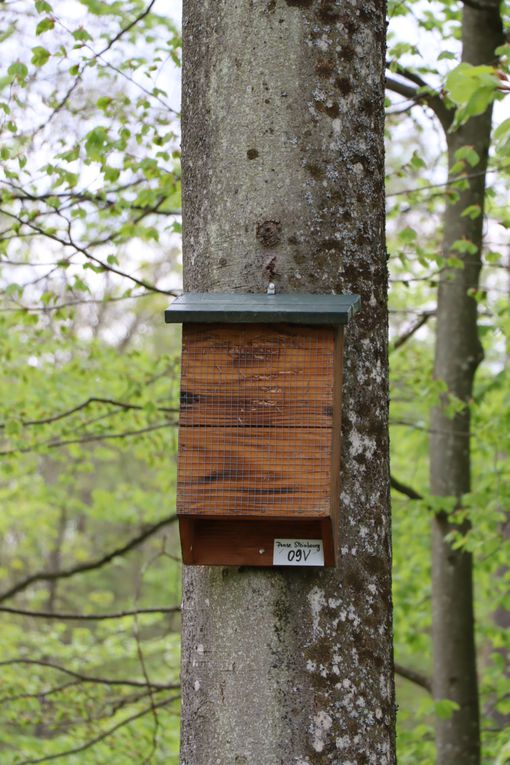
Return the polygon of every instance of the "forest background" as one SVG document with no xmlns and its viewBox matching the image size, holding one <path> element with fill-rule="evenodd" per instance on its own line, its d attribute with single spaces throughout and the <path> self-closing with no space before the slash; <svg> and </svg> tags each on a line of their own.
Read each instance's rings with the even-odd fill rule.
<svg viewBox="0 0 510 765">
<path fill-rule="evenodd" d="M 122 763 L 178 763 L 180 562 L 175 522 L 176 436 L 179 390 L 179 332 L 163 324 L 163 310 L 180 286 L 179 11 L 159 2 L 80 0 L 13 0 L 4 3 L 1 23 L 0 122 L 2 132 L 0 190 L 1 355 L 0 606 L 2 617 L 0 723 L 0 757 L 5 765 L 59 761 L 66 763 Z M 387 186 L 392 395 L 391 414 L 395 626 L 400 762 L 418 765 L 434 762 L 436 721 L 455 719 L 458 702 L 430 695 L 434 664 L 431 635 L 431 518 L 445 512 L 449 519 L 448 545 L 474 561 L 476 631 L 483 763 L 510 763 L 509 627 L 510 387 L 508 383 L 510 256 L 510 214 L 507 206 L 510 136 L 507 47 L 503 39 L 496 62 L 460 66 L 463 4 L 452 0 L 391 1 L 388 8 Z M 453 395 L 433 372 L 438 284 L 452 272 L 463 272 L 480 253 L 484 262 L 480 282 L 470 288 L 484 353 L 469 400 Z M 462 497 L 438 498 L 429 486 L 430 415 L 446 398 L 449 419 L 471 415 L 472 483 Z M 462 207 L 461 219 L 482 222 L 483 248 L 463 234 L 445 253 L 443 239 L 445 211 L 454 208 L 475 177 L 485 176 L 482 157 L 471 142 L 457 146 L 448 166 L 446 139 L 493 105 L 496 109 L 484 200 Z M 504 22 L 508 6 L 499 7 Z"/>
</svg>

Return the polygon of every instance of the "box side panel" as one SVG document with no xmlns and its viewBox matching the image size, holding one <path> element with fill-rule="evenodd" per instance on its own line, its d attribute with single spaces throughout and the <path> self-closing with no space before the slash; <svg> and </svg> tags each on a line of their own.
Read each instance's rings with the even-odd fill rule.
<svg viewBox="0 0 510 765">
<path fill-rule="evenodd" d="M 334 363 L 333 404 L 333 412 L 331 438 L 330 497 L 330 511 L 332 526 L 332 535 L 335 551 L 335 555 L 338 559 L 338 551 L 340 543 L 340 498 L 341 484 L 340 480 L 341 462 L 341 451 L 342 445 L 341 432 L 342 397 L 343 383 L 343 365 L 344 331 L 342 327 L 335 332 Z"/>
</svg>

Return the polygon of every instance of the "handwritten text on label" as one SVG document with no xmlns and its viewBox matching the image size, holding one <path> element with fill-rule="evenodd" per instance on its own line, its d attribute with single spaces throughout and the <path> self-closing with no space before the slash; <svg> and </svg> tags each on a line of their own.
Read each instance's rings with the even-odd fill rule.
<svg viewBox="0 0 510 765">
<path fill-rule="evenodd" d="M 298 566 L 324 566 L 323 541 L 316 539 L 309 540 L 299 539 L 275 539 L 273 551 L 273 565 Z"/>
</svg>

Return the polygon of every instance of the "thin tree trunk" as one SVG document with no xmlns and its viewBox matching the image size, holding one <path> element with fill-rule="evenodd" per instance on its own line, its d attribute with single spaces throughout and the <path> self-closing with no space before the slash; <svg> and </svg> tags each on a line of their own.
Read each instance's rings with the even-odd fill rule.
<svg viewBox="0 0 510 765">
<path fill-rule="evenodd" d="M 459 507 L 464 494 L 470 491 L 470 414 L 468 406 L 472 394 L 474 375 L 483 355 L 478 333 L 477 304 L 470 291 L 478 289 L 483 238 L 483 217 L 487 160 L 491 132 L 492 108 L 448 136 L 448 156 L 450 168 L 456 163 L 455 153 L 462 146 L 471 145 L 481 158 L 474 170 L 475 175 L 456 203 L 448 206 L 445 213 L 443 246 L 445 258 L 454 255 L 462 257 L 463 269 L 447 268 L 442 272 L 438 297 L 435 363 L 435 377 L 446 382 L 449 394 L 466 403 L 466 407 L 452 417 L 448 413 L 448 395 L 442 405 L 432 412 L 430 446 L 431 488 L 433 495 L 456 498 Z M 438 718 L 436 725 L 437 760 L 440 765 L 478 765 L 480 758 L 479 710 L 473 604 L 472 557 L 470 553 L 454 549 L 447 538 L 454 527 L 447 512 L 439 512 L 433 520 L 432 559 L 433 652 L 434 656 L 433 687 L 434 698 L 454 700 L 460 707 L 448 720 Z M 465 6 L 463 14 L 463 60 L 474 65 L 494 62 L 495 48 L 503 42 L 501 21 L 497 8 L 483 11 Z M 465 239 L 476 245 L 476 253 L 460 254 L 451 248 L 456 241 Z M 478 218 L 462 217 L 463 210 L 472 205 L 479 205 L 481 213 Z M 469 524 L 463 523 L 461 530 L 466 532 Z"/>
<path fill-rule="evenodd" d="M 184 282 L 186 291 L 264 292 L 272 280 L 280 292 L 361 293 L 363 310 L 347 334 L 344 396 L 341 556 L 338 570 L 312 571 L 190 567 L 184 571 L 181 765 L 320 765 L 329 763 L 394 764 L 394 700 L 392 656 L 387 400 L 387 275 L 384 236 L 383 162 L 384 4 L 376 0 L 346 3 L 306 0 L 185 0 L 183 32 L 184 82 L 183 107 L 183 142 Z"/>
<path fill-rule="evenodd" d="M 67 527 L 67 510 L 65 507 L 61 509 L 60 514 L 57 531 L 57 536 L 55 540 L 54 546 L 49 555 L 48 568 L 49 572 L 55 572 L 61 569 L 61 565 L 62 549 Z M 47 612 L 54 613 L 59 583 L 56 578 L 48 583 Z"/>
</svg>

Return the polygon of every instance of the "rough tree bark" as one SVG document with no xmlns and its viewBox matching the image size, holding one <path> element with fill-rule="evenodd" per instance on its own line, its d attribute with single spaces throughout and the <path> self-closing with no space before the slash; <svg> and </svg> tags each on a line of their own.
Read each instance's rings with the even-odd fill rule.
<svg viewBox="0 0 510 765">
<path fill-rule="evenodd" d="M 190 567 L 184 571 L 181 765 L 319 765 L 329 763 L 389 765 L 394 762 L 394 699 L 392 661 L 389 492 L 387 416 L 387 275 L 384 236 L 383 161 L 384 3 L 379 0 L 185 0 L 183 26 L 183 143 L 184 285 L 186 291 L 263 292 L 271 279 L 281 292 L 361 293 L 363 310 L 348 332 L 345 375 L 341 556 L 339 569 L 318 572 Z"/>
<path fill-rule="evenodd" d="M 451 699 L 461 706 L 448 720 L 436 719 L 437 762 L 441 765 L 478 765 L 480 758 L 479 710 L 473 605 L 472 558 L 468 552 L 453 549 L 447 538 L 454 526 L 445 511 L 433 518 L 432 555 L 433 661 L 433 691 L 435 699 Z M 448 206 L 445 213 L 443 247 L 447 258 L 455 241 L 465 239 L 476 245 L 477 253 L 462 255 L 463 269 L 447 268 L 442 272 L 438 296 L 435 365 L 435 377 L 446 382 L 449 393 L 468 404 L 472 394 L 474 375 L 483 355 L 478 333 L 477 304 L 469 292 L 478 289 L 483 239 L 483 217 L 488 148 L 490 143 L 492 108 L 481 116 L 473 119 L 456 131 L 447 135 L 449 168 L 456 164 L 455 153 L 461 146 L 472 145 L 480 156 L 480 162 L 473 170 L 474 175 L 456 203 Z M 468 406 L 453 417 L 448 416 L 446 396 L 444 406 L 434 409 L 431 418 L 430 454 L 431 490 L 435 496 L 456 497 L 460 506 L 463 494 L 470 492 L 470 414 Z M 492 3 L 485 11 L 466 6 L 463 11 L 462 60 L 474 65 L 494 63 L 495 48 L 503 43 L 501 20 L 497 3 Z M 461 214 L 469 205 L 480 205 L 481 215 L 473 220 Z M 469 530 L 465 522 L 463 531 Z"/>
</svg>

